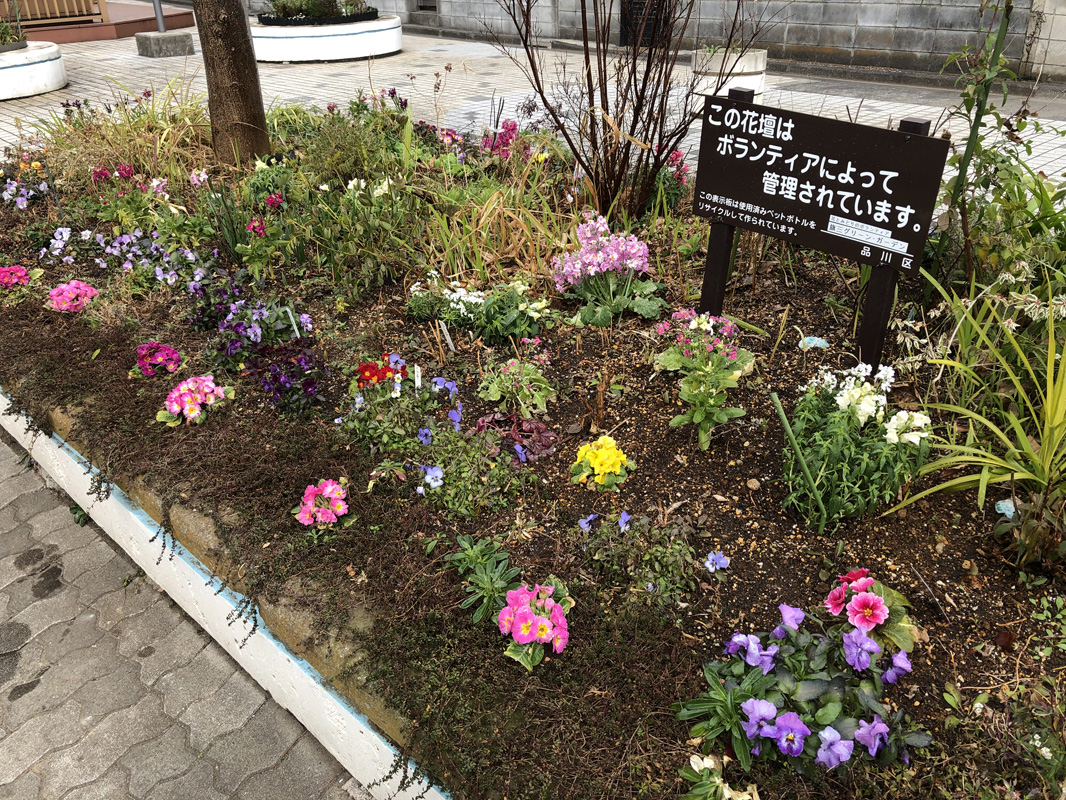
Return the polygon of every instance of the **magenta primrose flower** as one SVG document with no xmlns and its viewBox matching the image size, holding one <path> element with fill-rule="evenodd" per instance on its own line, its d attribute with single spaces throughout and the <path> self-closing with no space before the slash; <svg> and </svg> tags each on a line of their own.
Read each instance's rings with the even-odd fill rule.
<svg viewBox="0 0 1066 800">
<path fill-rule="evenodd" d="M 824 606 L 829 612 L 835 616 L 839 616 L 845 608 L 848 587 L 844 584 L 833 589 L 829 594 L 824 602 Z"/>
<path fill-rule="evenodd" d="M 67 283 L 58 285 L 49 292 L 49 303 L 52 310 L 62 311 L 79 312 L 95 297 L 99 294 L 98 290 L 83 281 L 77 280 L 72 280 Z"/>
<path fill-rule="evenodd" d="M 15 265 L 7 267 L 0 267 L 0 286 L 9 287 L 28 284 L 30 279 L 28 271 L 22 265 Z"/>
<path fill-rule="evenodd" d="M 497 620 L 501 635 L 510 635 L 516 644 L 525 645 L 535 643 L 551 644 L 554 653 L 561 653 L 567 645 L 569 638 L 567 621 L 563 606 L 552 599 L 555 587 L 536 585 L 531 589 L 524 583 L 520 588 L 509 591 L 506 596 L 507 605 L 500 611 Z"/>
<path fill-rule="evenodd" d="M 190 422 L 202 422 L 205 407 L 210 407 L 233 396 L 233 388 L 216 386 L 212 375 L 190 377 L 179 383 L 168 395 L 164 404 L 165 410 L 157 414 L 157 420 L 166 422 L 172 426 L 179 425 L 183 418 Z"/>
<path fill-rule="evenodd" d="M 144 377 L 151 377 L 157 374 L 157 370 L 161 368 L 169 373 L 173 373 L 180 367 L 182 360 L 180 353 L 173 348 L 155 341 L 151 341 L 137 346 L 137 366 Z"/>
<path fill-rule="evenodd" d="M 311 484 L 306 487 L 301 503 L 296 512 L 296 518 L 301 524 L 309 526 L 313 525 L 324 526 L 337 522 L 339 517 L 348 513 L 348 506 L 345 501 L 346 493 L 343 483 L 330 479 L 324 479 L 315 484 Z"/>
<path fill-rule="evenodd" d="M 889 613 L 887 606 L 882 598 L 871 592 L 862 592 L 855 595 L 847 605 L 848 621 L 865 632 L 869 632 L 887 620 Z"/>
<path fill-rule="evenodd" d="M 577 234 L 579 249 L 576 253 L 567 253 L 552 260 L 553 276 L 557 290 L 562 293 L 569 291 L 587 279 L 611 272 L 626 276 L 649 271 L 648 246 L 635 236 L 625 236 L 618 234 L 610 234 L 608 223 L 604 217 L 586 211 L 585 216 L 586 222 L 578 227 Z"/>
</svg>

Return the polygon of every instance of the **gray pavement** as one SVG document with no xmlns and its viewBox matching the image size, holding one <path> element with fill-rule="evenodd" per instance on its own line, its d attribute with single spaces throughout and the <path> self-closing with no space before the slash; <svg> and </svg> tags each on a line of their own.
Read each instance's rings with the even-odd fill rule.
<svg viewBox="0 0 1066 800">
<path fill-rule="evenodd" d="M 7 800 L 215 800 L 244 797 L 256 800 L 347 800 L 360 795 L 345 771 L 293 716 L 274 702 L 244 671 L 92 524 L 80 527 L 73 521 L 68 498 L 46 487 L 44 479 L 19 461 L 26 452 L 0 435 L 0 798 Z"/>
<path fill-rule="evenodd" d="M 528 80 L 510 56 L 518 52 L 502 50 L 490 43 L 406 33 L 401 53 L 363 61 L 308 64 L 259 64 L 259 72 L 265 103 L 303 103 L 322 107 L 331 102 L 346 103 L 361 91 L 394 87 L 409 101 L 413 117 L 463 130 L 479 130 L 494 118 L 493 104 L 504 103 L 504 117 L 515 117 L 515 107 L 533 95 Z M 59 112 L 61 100 L 90 99 L 96 104 L 152 86 L 158 94 L 171 81 L 185 81 L 195 95 L 207 92 L 199 43 L 194 34 L 195 55 L 187 57 L 149 59 L 138 56 L 134 39 L 70 44 L 61 47 L 70 83 L 62 90 L 35 97 L 0 102 L 0 145 L 14 144 L 33 129 L 32 121 Z M 882 127 L 897 124 L 903 117 L 916 116 L 931 120 L 937 133 L 948 130 L 957 142 L 966 134 L 963 123 L 946 112 L 958 102 L 959 92 L 935 87 L 770 73 L 763 102 L 768 105 Z M 1066 139 L 1049 131 L 1035 136 L 1033 151 L 1026 159 L 1030 167 L 1057 176 L 1066 172 Z M 1054 86 L 1043 85 L 1029 105 L 1045 121 L 1056 121 L 1066 130 L 1066 96 Z M 566 49 L 543 50 L 547 75 L 553 75 L 564 60 L 572 67 L 580 56 Z M 698 149 L 698 129 L 694 129 L 682 145 L 693 163 Z M 1004 110 L 1012 113 L 1023 98 L 1015 94 Z M 678 66 L 678 80 L 687 81 L 688 67 Z"/>
</svg>

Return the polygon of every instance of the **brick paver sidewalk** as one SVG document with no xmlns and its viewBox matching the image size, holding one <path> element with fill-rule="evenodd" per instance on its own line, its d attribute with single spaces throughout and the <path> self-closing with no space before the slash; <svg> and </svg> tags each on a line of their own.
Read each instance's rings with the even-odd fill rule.
<svg viewBox="0 0 1066 800">
<path fill-rule="evenodd" d="M 247 674 L 92 524 L 80 528 L 73 520 L 68 498 L 48 489 L 40 476 L 18 461 L 25 453 L 5 437 L 0 438 L 0 796 L 6 800 L 167 800 L 213 800 L 232 797 L 259 800 L 352 800 L 343 786 L 347 773 L 292 716 L 269 698 Z"/>
</svg>

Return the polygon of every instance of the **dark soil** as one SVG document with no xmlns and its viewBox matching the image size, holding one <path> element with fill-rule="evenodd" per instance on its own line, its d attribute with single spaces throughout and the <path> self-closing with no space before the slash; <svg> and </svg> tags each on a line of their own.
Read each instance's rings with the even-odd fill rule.
<svg viewBox="0 0 1066 800">
<path fill-rule="evenodd" d="M 825 303 L 827 296 L 848 298 L 852 286 L 836 266 L 802 253 L 795 272 L 752 262 L 750 240 L 743 248 L 725 311 L 771 335 L 744 334 L 743 346 L 757 354 L 757 370 L 729 396 L 747 415 L 714 431 L 710 450 L 699 451 L 692 429 L 667 427 L 679 406 L 675 382 L 651 369 L 648 324 L 628 319 L 611 331 L 556 329 L 542 335 L 553 361 L 545 373 L 561 391 L 547 421 L 560 437 L 555 454 L 529 466 L 537 480 L 508 511 L 457 522 L 434 511 L 403 486 L 364 492 L 373 461 L 339 436 L 331 420 L 345 406 L 342 366 L 354 366 L 358 356 L 397 350 L 432 373 L 461 377 L 465 421 L 493 410 L 476 398 L 477 372 L 489 354 L 467 339 L 440 365 L 429 336 L 404 316 L 399 286 L 334 316 L 334 332 L 325 340 L 335 371 L 328 402 L 316 418 L 283 418 L 266 405 L 257 387 L 235 377 L 238 402 L 202 427 L 167 428 L 153 421 L 173 381 L 128 379 L 137 344 L 157 338 L 192 356 L 191 375 L 206 372 L 205 337 L 182 323 L 179 295 L 135 299 L 99 328 L 31 302 L 0 310 L 0 385 L 43 427 L 52 406 L 80 408 L 74 438 L 111 481 L 143 475 L 170 499 L 189 497 L 220 516 L 235 510 L 243 524 L 225 528 L 228 548 L 253 596 L 275 597 L 295 577 L 318 588 L 308 600 L 325 626 L 344 617 L 353 603 L 366 601 L 379 612 L 364 665 L 380 692 L 412 720 L 412 754 L 460 798 L 665 798 L 684 790 L 676 772 L 695 750 L 669 705 L 702 692 L 702 665 L 734 631 L 767 630 L 777 624 L 777 604 L 819 605 L 831 586 L 818 577 L 863 566 L 914 602 L 913 617 L 929 636 L 913 653 L 914 672 L 890 690 L 889 699 L 938 738 L 930 753 L 951 753 L 941 692 L 948 681 L 969 689 L 1004 686 L 1021 675 L 1059 674 L 1060 660 L 1036 665 L 1024 644 L 1034 632 L 1028 598 L 971 495 L 937 496 L 890 517 L 853 520 L 821 538 L 782 508 L 781 453 L 785 440 L 768 394 L 775 390 L 789 409 L 800 387 L 822 365 L 851 367 L 850 320 Z M 572 637 L 564 654 L 549 657 L 532 675 L 502 654 L 506 642 L 488 622 L 473 626 L 458 576 L 443 560 L 459 533 L 498 537 L 531 583 L 553 573 L 564 579 L 579 602 L 569 617 Z M 629 588 L 608 585 L 584 550 L 577 519 L 624 510 L 665 523 L 686 519 L 695 525 L 690 543 L 700 555 L 721 548 L 731 559 L 726 583 L 704 577 L 684 607 L 664 609 L 629 599 Z M 841 773 L 814 785 L 779 771 L 754 773 L 762 797 L 931 797 L 943 762 L 917 755 L 908 771 Z M 344 475 L 352 481 L 351 509 L 361 521 L 327 544 L 310 546 L 289 512 L 309 481 Z M 617 495 L 595 493 L 570 485 L 568 470 L 578 444 L 607 431 L 638 466 Z M 0 246 L 17 262 L 31 264 L 47 220 L 0 211 Z M 804 355 L 796 349 L 793 326 L 828 339 L 832 348 Z M 69 277 L 101 278 L 91 262 L 48 272 L 45 286 Z M 683 265 L 690 280 L 698 278 L 700 253 Z M 904 386 L 892 395 L 905 408 L 914 393 Z M 1007 630 L 1017 646 L 1004 649 L 994 643 Z M 327 314 L 331 298 L 307 298 Z M 786 308 L 785 337 L 774 349 Z"/>
</svg>

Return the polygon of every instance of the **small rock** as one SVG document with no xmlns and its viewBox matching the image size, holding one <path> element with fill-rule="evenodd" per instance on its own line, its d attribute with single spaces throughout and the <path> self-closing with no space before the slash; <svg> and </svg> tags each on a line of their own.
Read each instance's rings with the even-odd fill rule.
<svg viewBox="0 0 1066 800">
<path fill-rule="evenodd" d="M 759 490 L 761 487 L 760 483 L 757 479 L 751 478 L 746 481 L 746 485 L 750 490 L 755 491 Z"/>
</svg>

